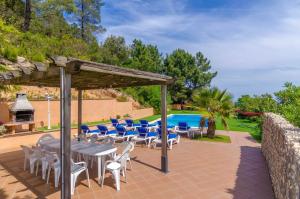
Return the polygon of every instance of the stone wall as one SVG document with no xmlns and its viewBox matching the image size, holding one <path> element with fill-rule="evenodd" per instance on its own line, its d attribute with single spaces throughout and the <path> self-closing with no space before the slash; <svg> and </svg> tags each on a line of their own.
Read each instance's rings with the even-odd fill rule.
<svg viewBox="0 0 300 199">
<path fill-rule="evenodd" d="M 300 133 L 300 129 L 295 127 L 288 122 L 282 117 L 272 113 L 265 113 L 264 116 L 263 132 L 262 143 L 262 150 L 265 157 L 267 161 L 269 169 L 275 195 L 277 199 L 300 199 Z"/>
<path fill-rule="evenodd" d="M 133 119 L 137 119 L 153 115 L 154 113 L 153 108 L 135 109 L 132 102 L 119 102 L 114 99 L 109 99 L 107 100 L 83 100 L 83 122 L 91 122 L 96 121 L 107 120 L 110 118 L 115 118 L 117 114 L 122 117 L 128 113 Z M 43 126 L 47 126 L 48 117 L 47 110 L 48 110 L 47 101 L 30 101 L 35 110 L 34 119 L 37 127 Z M 51 115 L 51 124 L 55 125 L 59 124 L 60 120 L 60 101 L 51 101 L 50 109 Z M 6 103 L 2 102 L 0 105 L 0 121 L 7 122 L 9 121 L 9 104 L 11 103 Z M 77 123 L 77 100 L 72 100 L 71 105 L 71 123 Z"/>
</svg>

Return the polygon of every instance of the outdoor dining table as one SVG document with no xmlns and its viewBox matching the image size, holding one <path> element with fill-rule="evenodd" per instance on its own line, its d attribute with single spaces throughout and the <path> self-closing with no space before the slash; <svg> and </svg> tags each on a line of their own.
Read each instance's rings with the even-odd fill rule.
<svg viewBox="0 0 300 199">
<path fill-rule="evenodd" d="M 71 151 L 85 155 L 92 156 L 96 157 L 98 162 L 98 182 L 100 185 L 101 181 L 102 173 L 103 169 L 102 168 L 103 164 L 103 160 L 105 156 L 110 155 L 117 152 L 117 148 L 111 144 L 98 144 L 88 143 L 84 142 L 72 141 L 71 146 Z M 52 139 L 54 140 L 49 140 L 45 141 L 42 143 L 40 143 L 42 148 L 46 150 L 54 150 L 59 153 L 60 147 L 60 140 L 58 139 Z"/>
</svg>

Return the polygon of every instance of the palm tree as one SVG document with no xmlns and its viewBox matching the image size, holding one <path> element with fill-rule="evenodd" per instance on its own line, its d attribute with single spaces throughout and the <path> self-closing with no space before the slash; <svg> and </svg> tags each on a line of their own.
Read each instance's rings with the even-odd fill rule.
<svg viewBox="0 0 300 199">
<path fill-rule="evenodd" d="M 206 108 L 208 112 L 208 125 L 207 136 L 210 138 L 214 138 L 215 134 L 216 126 L 216 120 L 218 116 L 221 118 L 221 122 L 226 129 L 228 127 L 227 120 L 229 117 L 233 107 L 232 96 L 225 90 L 222 91 L 215 87 L 214 88 L 208 89 L 209 88 L 195 90 L 193 94 L 193 100 L 196 106 L 199 107 Z"/>
</svg>

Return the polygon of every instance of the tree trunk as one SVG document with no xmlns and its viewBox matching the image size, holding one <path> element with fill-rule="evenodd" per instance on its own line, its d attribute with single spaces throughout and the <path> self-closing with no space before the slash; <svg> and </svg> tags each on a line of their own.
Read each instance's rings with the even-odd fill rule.
<svg viewBox="0 0 300 199">
<path fill-rule="evenodd" d="M 84 41 L 85 40 L 84 25 L 85 21 L 84 23 L 85 17 L 84 19 L 85 13 L 84 14 L 85 10 L 84 5 L 84 0 L 81 0 L 81 37 Z"/>
<path fill-rule="evenodd" d="M 31 19 L 31 0 L 26 0 L 25 4 L 24 19 L 23 27 L 23 31 L 26 32 L 29 30 Z"/>
<path fill-rule="evenodd" d="M 215 134 L 216 126 L 215 120 L 213 119 L 209 119 L 208 123 L 207 136 L 209 138 L 214 138 Z"/>
</svg>

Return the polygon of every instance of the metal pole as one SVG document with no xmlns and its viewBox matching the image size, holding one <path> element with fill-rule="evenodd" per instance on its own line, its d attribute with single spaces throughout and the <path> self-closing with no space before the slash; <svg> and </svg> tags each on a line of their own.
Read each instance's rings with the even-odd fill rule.
<svg viewBox="0 0 300 199">
<path fill-rule="evenodd" d="M 70 153 L 71 155 L 71 149 L 70 145 L 71 141 L 71 104 L 71 74 L 66 74 L 65 70 L 62 66 L 60 69 L 60 106 L 61 114 L 60 118 L 61 122 L 60 149 L 61 174 L 61 199 L 71 199 L 71 159 Z"/>
<path fill-rule="evenodd" d="M 165 173 L 169 172 L 168 171 L 168 163 L 167 144 L 167 85 L 161 85 L 161 122 L 162 142 L 161 161 L 161 171 Z"/>
<path fill-rule="evenodd" d="M 78 137 L 81 133 L 82 117 L 82 90 L 78 90 Z"/>
<path fill-rule="evenodd" d="M 51 119 L 50 104 L 50 98 L 49 94 L 47 94 L 48 108 L 48 130 L 52 129 L 51 128 Z"/>
</svg>

